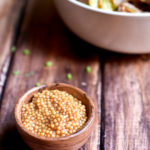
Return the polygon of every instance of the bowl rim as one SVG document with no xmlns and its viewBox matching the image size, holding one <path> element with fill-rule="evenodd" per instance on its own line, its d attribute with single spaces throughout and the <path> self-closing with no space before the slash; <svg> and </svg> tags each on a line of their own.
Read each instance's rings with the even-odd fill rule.
<svg viewBox="0 0 150 150">
<path fill-rule="evenodd" d="M 51 141 L 55 142 L 55 141 L 59 142 L 57 141 L 63 141 L 74 138 L 75 137 L 85 132 L 88 128 L 89 127 L 91 126 L 95 118 L 95 112 L 96 112 L 94 103 L 90 97 L 82 90 L 72 85 L 63 83 L 51 83 L 43 85 L 42 85 L 38 87 L 35 87 L 30 89 L 21 96 L 18 100 L 15 107 L 14 113 L 15 119 L 17 126 L 19 126 L 19 128 L 28 135 L 36 139 L 49 142 Z M 32 94 L 32 93 L 47 87 L 51 86 L 55 86 L 57 87 L 58 85 L 63 86 L 65 86 L 73 89 L 78 91 L 79 92 L 80 92 L 85 95 L 87 99 L 89 99 L 90 104 L 92 108 L 91 115 L 87 122 L 86 123 L 83 128 L 82 128 L 77 132 L 71 135 L 65 137 L 61 137 L 55 138 L 48 137 L 37 135 L 31 132 L 23 126 L 22 121 L 21 123 L 21 119 L 18 117 L 21 113 L 18 115 L 17 116 L 18 112 L 19 106 L 24 99 L 24 98 L 30 94 Z"/>
<path fill-rule="evenodd" d="M 82 2 L 75 0 L 66 0 L 69 2 L 73 4 L 88 10 L 104 14 L 109 15 L 119 16 L 126 17 L 141 17 L 139 18 L 145 17 L 143 18 L 147 17 L 150 17 L 150 12 L 138 13 L 133 13 L 121 12 L 105 10 L 97 8 L 94 8 L 86 4 L 85 4 Z"/>
</svg>

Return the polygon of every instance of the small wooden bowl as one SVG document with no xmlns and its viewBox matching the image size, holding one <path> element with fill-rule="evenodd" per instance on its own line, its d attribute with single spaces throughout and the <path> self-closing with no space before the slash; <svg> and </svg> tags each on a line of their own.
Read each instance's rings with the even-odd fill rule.
<svg viewBox="0 0 150 150">
<path fill-rule="evenodd" d="M 67 84 L 59 83 L 52 83 L 52 84 L 40 86 L 32 89 L 26 92 L 18 101 L 15 108 L 15 116 L 17 128 L 22 137 L 26 144 L 28 144 L 32 149 L 37 150 L 76 150 L 82 146 L 88 139 L 94 127 L 95 117 L 95 108 L 94 104 L 90 98 L 89 98 L 85 92 L 73 86 Z M 68 92 L 68 93 L 81 100 L 84 105 L 86 105 L 87 113 L 88 117 L 87 121 L 85 125 L 81 130 L 76 133 L 69 136 L 57 138 L 50 138 L 42 136 L 32 133 L 25 128 L 22 123 L 21 118 L 21 110 L 22 106 L 24 103 L 28 103 L 32 98 L 35 93 L 40 92 L 45 89 L 47 89 L 51 90 L 56 89 Z"/>
</svg>

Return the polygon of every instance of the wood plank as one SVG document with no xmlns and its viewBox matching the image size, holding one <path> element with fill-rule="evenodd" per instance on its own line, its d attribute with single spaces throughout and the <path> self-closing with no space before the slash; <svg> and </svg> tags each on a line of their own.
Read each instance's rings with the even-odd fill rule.
<svg viewBox="0 0 150 150">
<path fill-rule="evenodd" d="M 150 102 L 150 94 L 149 90 L 150 80 L 149 75 L 150 77 L 150 55 L 128 56 L 117 55 L 107 59 L 104 68 L 104 99 L 105 125 L 104 146 L 106 150 L 150 150 L 150 108 L 149 110 Z"/>
<path fill-rule="evenodd" d="M 101 109 L 100 111 L 101 101 L 101 84 L 100 67 L 99 58 L 96 53 L 97 49 L 80 40 L 67 30 L 59 18 L 53 6 L 52 1 L 48 0 L 40 1 L 42 0 L 33 0 L 28 2 L 26 13 L 21 32 L 17 46 L 18 50 L 15 55 L 13 63 L 8 80 L 0 113 L 0 129 L 2 129 L 0 132 L 0 136 L 2 139 L 1 149 L 7 149 L 20 149 L 23 144 L 20 140 L 20 136 L 16 133 L 13 111 L 15 104 L 17 100 L 24 92 L 33 87 L 37 81 L 41 82 L 42 84 L 52 82 L 63 82 L 71 84 L 81 88 L 87 92 L 93 99 L 97 107 L 97 117 L 95 130 L 92 135 L 88 142 L 82 149 L 87 150 L 100 150 L 100 117 Z M 44 65 L 47 60 L 51 60 L 53 64 L 50 68 L 46 68 Z M 89 75 L 85 71 L 86 65 L 91 65 L 92 71 Z M 21 143 L 20 145 L 14 144 L 8 146 L 6 143 L 8 142 L 13 135 L 13 143 Z M 70 82 L 66 78 L 66 73 L 72 73 L 73 78 Z M 26 48 L 30 50 L 30 56 L 24 56 L 23 52 Z M 20 75 L 13 77 L 12 72 L 16 70 L 20 70 Z M 34 71 L 34 75 L 27 78 L 25 74 L 31 71 Z M 9 132 L 8 136 L 5 135 Z M 25 149 L 29 149 L 26 146 Z"/>
<path fill-rule="evenodd" d="M 12 45 L 15 41 L 14 36 L 15 38 L 16 24 L 20 15 L 19 11 L 20 12 L 23 6 L 23 3 L 25 2 L 18 0 L 1 0 L 0 3 L 0 98 L 1 96 L 4 84 L 6 79 L 6 75 L 8 70 L 8 67 L 11 59 L 12 53 L 11 55 L 11 50 L 10 50 Z"/>
</svg>

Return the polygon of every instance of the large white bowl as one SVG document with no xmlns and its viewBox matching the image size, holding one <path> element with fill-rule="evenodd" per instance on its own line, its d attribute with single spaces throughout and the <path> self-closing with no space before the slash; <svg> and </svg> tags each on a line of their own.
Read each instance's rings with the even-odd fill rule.
<svg viewBox="0 0 150 150">
<path fill-rule="evenodd" d="M 114 51 L 118 52 L 127 53 L 149 53 L 150 51 L 150 13 L 131 13 L 133 14 L 127 13 L 110 11 L 94 8 L 82 3 L 75 0 L 54 0 L 57 9 L 67 26 L 76 34 L 81 38 L 96 46 Z"/>
</svg>

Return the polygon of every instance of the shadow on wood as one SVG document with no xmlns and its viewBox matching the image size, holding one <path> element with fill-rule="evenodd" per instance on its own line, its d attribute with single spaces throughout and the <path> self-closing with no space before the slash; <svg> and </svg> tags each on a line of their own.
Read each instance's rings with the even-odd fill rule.
<svg viewBox="0 0 150 150">
<path fill-rule="evenodd" d="M 23 141 L 21 138 L 21 137 L 17 131 L 17 130 L 15 127 L 6 131 L 5 132 L 4 136 L 2 136 L 1 143 L 1 148 L 5 150 L 13 150 L 11 149 L 16 150 L 31 150 Z"/>
</svg>

